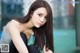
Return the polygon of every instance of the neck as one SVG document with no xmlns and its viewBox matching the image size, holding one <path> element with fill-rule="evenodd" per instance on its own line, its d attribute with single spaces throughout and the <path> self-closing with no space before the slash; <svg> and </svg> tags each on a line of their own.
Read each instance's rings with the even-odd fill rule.
<svg viewBox="0 0 80 53">
<path fill-rule="evenodd" d="M 32 22 L 30 21 L 32 20 L 28 21 L 27 23 L 21 24 L 21 25 L 22 30 L 20 31 L 28 30 L 32 30 L 32 29 L 34 26 Z"/>
</svg>

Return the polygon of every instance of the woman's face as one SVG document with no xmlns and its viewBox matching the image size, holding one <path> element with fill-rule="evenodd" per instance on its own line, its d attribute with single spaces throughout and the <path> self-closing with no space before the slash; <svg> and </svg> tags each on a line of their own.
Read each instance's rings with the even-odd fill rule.
<svg viewBox="0 0 80 53">
<path fill-rule="evenodd" d="M 33 25 L 34 26 L 38 28 L 41 26 L 42 26 L 46 23 L 47 19 L 46 21 L 47 12 L 46 8 L 42 7 L 40 8 L 39 8 L 33 12 L 33 14 L 31 16 L 31 21 Z"/>
</svg>

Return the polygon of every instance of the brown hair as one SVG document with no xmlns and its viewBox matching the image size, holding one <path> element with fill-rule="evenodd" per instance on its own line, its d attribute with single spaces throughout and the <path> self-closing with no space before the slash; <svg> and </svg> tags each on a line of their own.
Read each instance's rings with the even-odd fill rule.
<svg viewBox="0 0 80 53">
<path fill-rule="evenodd" d="M 38 0 L 34 2 L 33 1 L 32 5 L 31 5 L 27 15 L 25 17 L 21 18 L 18 19 L 19 22 L 23 23 L 27 23 L 31 18 L 31 16 L 30 15 L 36 10 L 41 7 L 47 8 L 46 9 L 48 13 L 47 17 L 46 15 L 47 21 L 42 27 L 38 28 L 34 27 L 33 29 L 35 37 L 35 46 L 36 44 L 39 48 L 43 49 L 44 45 L 46 44 L 46 45 L 50 50 L 54 51 L 53 46 L 53 23 L 52 19 L 53 21 L 52 16 L 52 11 L 50 6 L 46 1 L 42 0 Z"/>
</svg>

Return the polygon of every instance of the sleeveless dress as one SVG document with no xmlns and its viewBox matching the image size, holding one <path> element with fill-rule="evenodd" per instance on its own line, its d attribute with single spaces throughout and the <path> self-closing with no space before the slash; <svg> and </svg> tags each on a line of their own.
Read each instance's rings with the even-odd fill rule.
<svg viewBox="0 0 80 53">
<path fill-rule="evenodd" d="M 3 29 L 1 37 L 0 44 L 9 44 L 10 49 L 9 47 L 9 53 L 18 53 L 18 52 L 13 43 L 11 39 L 10 33 L 8 32 L 6 26 L 4 26 Z M 26 45 L 27 49 L 28 47 L 29 53 L 42 53 L 44 52 L 35 47 L 34 43 L 35 41 L 35 37 L 33 33 L 29 39 L 28 40 L 23 32 L 22 32 L 20 32 L 21 37 Z M 17 21 L 13 20 L 10 21 L 13 22 L 14 22 L 18 24 L 19 27 L 19 23 Z M 0 47 L 1 47 L 1 46 L 0 45 Z"/>
</svg>

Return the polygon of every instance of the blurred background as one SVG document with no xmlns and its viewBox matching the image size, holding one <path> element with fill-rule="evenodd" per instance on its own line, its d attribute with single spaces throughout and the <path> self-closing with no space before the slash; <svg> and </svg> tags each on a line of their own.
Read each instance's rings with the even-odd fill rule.
<svg viewBox="0 0 80 53">
<path fill-rule="evenodd" d="M 54 40 L 54 53 L 80 53 L 80 40 L 79 42 L 80 38 L 80 0 L 45 0 L 48 1 L 52 8 L 53 14 L 53 29 L 54 31 L 53 30 Z M 1 39 L 1 34 L 4 26 L 5 26 L 7 22 L 14 18 L 18 18 L 22 17 L 26 15 L 31 4 L 31 3 L 35 1 L 36 0 L 0 0 L 0 37 Z"/>
</svg>

